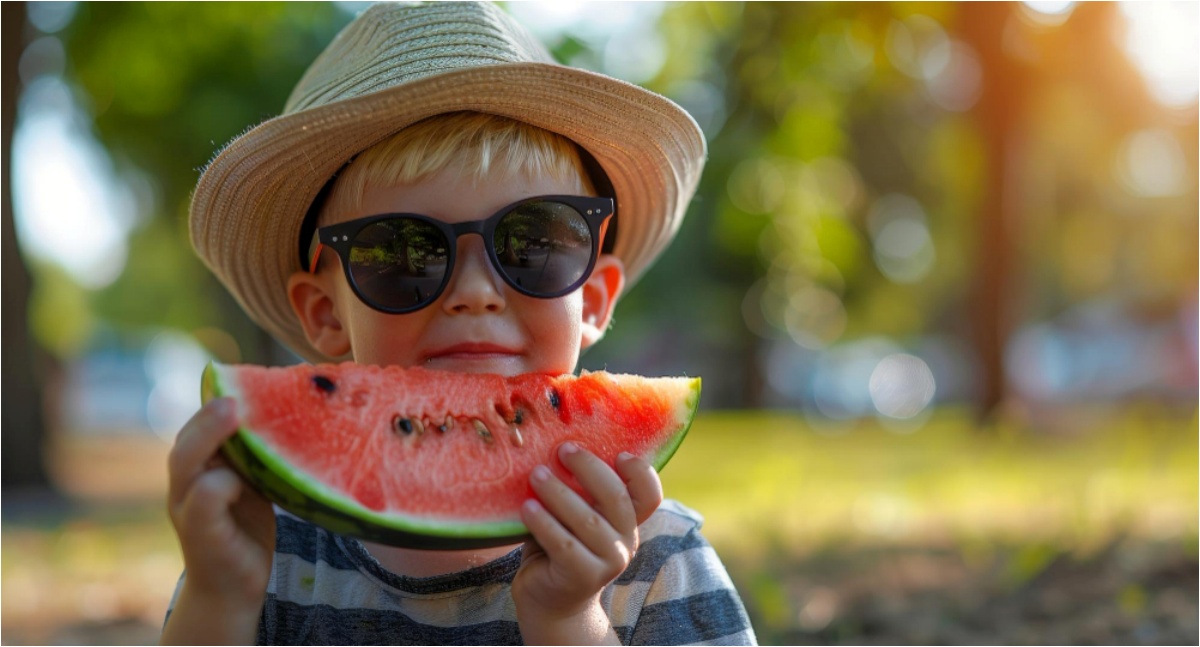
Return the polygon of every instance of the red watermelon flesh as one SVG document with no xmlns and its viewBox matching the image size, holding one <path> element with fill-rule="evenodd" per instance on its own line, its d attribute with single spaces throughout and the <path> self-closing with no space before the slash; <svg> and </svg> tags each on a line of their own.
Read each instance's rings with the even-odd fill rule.
<svg viewBox="0 0 1200 647">
<path fill-rule="evenodd" d="M 612 465 L 621 451 L 644 457 L 658 469 L 666 463 L 686 434 L 698 402 L 700 379 L 653 378 L 597 372 L 574 376 L 464 374 L 415 368 L 364 366 L 351 363 L 274 368 L 212 364 L 204 371 L 205 399 L 226 395 L 237 400 L 240 431 L 225 447 L 226 455 L 252 483 L 283 508 L 337 532 L 397 545 L 426 548 L 462 548 L 504 544 L 520 540 L 527 531 L 519 520 L 519 506 L 533 494 L 527 480 L 536 464 L 548 465 L 561 479 L 578 487 L 556 458 L 557 447 L 570 439 Z"/>
</svg>

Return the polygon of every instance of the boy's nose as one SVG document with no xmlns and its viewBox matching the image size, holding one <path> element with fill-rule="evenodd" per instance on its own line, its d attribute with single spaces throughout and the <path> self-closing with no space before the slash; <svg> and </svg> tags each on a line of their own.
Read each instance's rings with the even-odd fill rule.
<svg viewBox="0 0 1200 647">
<path fill-rule="evenodd" d="M 491 312 L 495 313 L 502 312 L 506 306 L 503 281 L 493 268 L 481 237 L 477 235 L 460 236 L 453 272 L 446 290 L 443 306 L 447 313 Z"/>
</svg>

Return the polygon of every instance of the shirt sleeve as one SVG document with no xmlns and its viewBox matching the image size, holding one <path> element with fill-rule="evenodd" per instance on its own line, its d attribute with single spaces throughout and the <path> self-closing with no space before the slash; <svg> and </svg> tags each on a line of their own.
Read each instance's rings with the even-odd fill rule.
<svg viewBox="0 0 1200 647">
<path fill-rule="evenodd" d="M 167 623 L 177 601 L 186 576 L 186 572 L 182 572 L 177 582 L 174 591 L 170 600 L 164 617 L 162 629 L 165 629 Z"/>
<path fill-rule="evenodd" d="M 664 561 L 647 592 L 644 604 L 629 639 L 630 645 L 757 645 L 756 638 L 743 604 L 716 552 L 695 527 L 680 539 L 677 551 Z"/>
</svg>

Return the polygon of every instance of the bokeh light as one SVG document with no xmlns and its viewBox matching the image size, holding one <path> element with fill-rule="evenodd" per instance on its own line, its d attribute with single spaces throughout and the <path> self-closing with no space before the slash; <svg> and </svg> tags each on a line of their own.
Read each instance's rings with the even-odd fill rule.
<svg viewBox="0 0 1200 647">
<path fill-rule="evenodd" d="M 23 244 L 32 255 L 59 263 L 82 285 L 95 289 L 111 284 L 123 269 L 127 252 L 126 234 L 136 222 L 136 204 L 132 195 L 119 184 L 107 153 L 90 135 L 81 122 L 71 88 L 57 75 L 40 75 L 22 92 L 19 122 L 13 140 L 13 197 L 17 230 Z"/>
<path fill-rule="evenodd" d="M 170 441 L 197 409 L 197 396 L 200 392 L 202 373 L 211 356 L 193 337 L 172 331 L 164 331 L 153 338 L 147 348 L 144 361 L 146 374 L 149 380 L 150 391 L 147 403 L 147 418 L 151 431 Z"/>
<path fill-rule="evenodd" d="M 1045 26 L 1058 26 L 1064 24 L 1073 12 L 1077 3 L 1071 0 L 1025 0 L 1021 4 L 1023 10 L 1022 16 L 1030 19 L 1036 23 Z"/>
<path fill-rule="evenodd" d="M 869 390 L 872 402 L 879 413 L 892 418 L 907 420 L 915 417 L 926 409 L 933 399 L 936 392 L 936 385 L 933 374 L 927 363 L 920 358 L 907 353 L 897 353 L 883 358 L 875 367 L 869 378 Z"/>
<path fill-rule="evenodd" d="M 1146 129 L 1130 134 L 1121 145 L 1116 166 L 1119 179 L 1134 194 L 1149 197 L 1163 197 L 1181 195 L 1193 187 L 1194 177 L 1189 178 L 1187 171 L 1187 162 L 1178 137 L 1165 129 Z"/>
<path fill-rule="evenodd" d="M 1167 107 L 1184 107 L 1194 104 L 1200 91 L 1200 4 L 1189 2 L 1120 2 L 1119 7 L 1127 22 L 1123 44 L 1127 52 L 1145 77 L 1153 95 Z"/>
</svg>

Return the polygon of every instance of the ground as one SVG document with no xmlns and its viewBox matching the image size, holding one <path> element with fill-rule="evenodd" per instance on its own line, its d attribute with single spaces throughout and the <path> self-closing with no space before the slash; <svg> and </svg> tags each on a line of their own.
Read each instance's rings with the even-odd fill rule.
<svg viewBox="0 0 1200 647">
<path fill-rule="evenodd" d="M 706 515 L 705 533 L 727 564 L 763 644 L 1197 644 L 1197 413 L 1141 405 L 1066 414 L 1051 424 L 1041 419 L 977 426 L 962 412 L 940 411 L 920 430 L 899 432 L 869 420 L 829 427 L 786 413 L 710 413 L 702 416 L 662 477 L 668 494 Z M 5 644 L 153 644 L 182 565 L 163 504 L 167 443 L 150 436 L 119 435 L 88 440 L 67 436 L 53 447 L 54 464 L 63 497 L 4 492 L 1 641 Z"/>
</svg>

